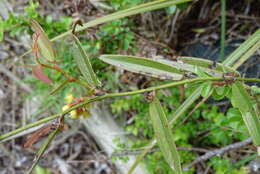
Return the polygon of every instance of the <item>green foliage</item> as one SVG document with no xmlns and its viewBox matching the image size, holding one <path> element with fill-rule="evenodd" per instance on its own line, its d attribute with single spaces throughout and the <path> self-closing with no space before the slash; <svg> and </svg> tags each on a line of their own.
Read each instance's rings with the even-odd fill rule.
<svg viewBox="0 0 260 174">
<path fill-rule="evenodd" d="M 12 37 L 20 35 L 23 35 L 23 33 L 31 31 L 30 26 L 30 21 L 33 19 L 37 20 L 42 26 L 46 32 L 46 33 L 50 38 L 69 29 L 72 22 L 72 19 L 69 17 L 63 17 L 57 21 L 54 21 L 51 16 L 46 16 L 48 17 L 41 16 L 37 10 L 38 6 L 39 8 L 39 3 L 37 2 L 30 1 L 29 7 L 28 7 L 24 9 L 24 13 L 22 15 L 18 15 L 10 13 L 8 19 L 4 21 L 1 21 L 1 27 L 4 33 L 5 32 L 9 32 L 9 35 Z"/>
<path fill-rule="evenodd" d="M 232 87 L 228 86 L 224 85 L 226 86 L 215 86 L 214 89 L 212 96 L 215 100 L 220 100 L 227 96 L 229 96 L 231 89 L 231 88 Z"/>
<path fill-rule="evenodd" d="M 211 81 L 202 83 L 202 92 L 200 94 L 204 97 L 208 96 L 213 90 L 213 98 L 219 100 L 225 97 L 231 97 L 232 104 L 239 109 L 231 108 L 225 113 L 221 112 L 215 105 L 204 104 L 197 110 L 183 124 L 183 120 L 178 119 L 175 123 L 174 129 L 170 130 L 169 126 L 164 126 L 168 133 L 178 146 L 190 147 L 195 144 L 221 146 L 226 145 L 236 140 L 243 140 L 248 136 L 248 132 L 244 123 L 242 117 L 249 116 L 247 112 L 255 109 L 255 103 L 251 102 L 249 96 L 245 96 L 245 90 L 242 91 L 244 96 L 234 95 L 234 91 L 238 94 L 240 89 L 235 86 L 231 89 L 230 86 L 213 86 Z M 87 39 L 81 42 L 80 49 L 90 55 L 92 65 L 100 79 L 105 82 L 104 87 L 105 90 L 126 89 L 119 81 L 120 73 L 114 74 L 111 68 L 96 59 L 99 52 L 112 54 L 120 52 L 121 50 L 135 52 L 135 34 L 131 31 L 135 26 L 130 19 L 120 19 L 100 26 L 97 32 L 98 39 Z M 149 106 L 142 95 L 137 95 L 126 98 L 113 101 L 111 105 L 112 112 L 119 115 L 129 112 L 131 118 L 134 118 L 134 122 L 126 126 L 127 130 L 140 139 L 132 141 L 132 147 L 137 149 L 142 147 L 155 135 L 150 118 L 148 116 Z M 3 31 L 8 32 L 12 36 L 16 36 L 26 32 L 30 33 L 29 23 L 32 19 L 36 19 L 41 24 L 49 38 L 66 31 L 70 29 L 71 18 L 63 17 L 58 21 L 54 21 L 51 16 L 43 17 L 37 11 L 38 3 L 34 3 L 30 0 L 30 6 L 25 9 L 25 15 L 18 16 L 11 13 L 7 21 L 0 21 L 1 32 L 0 35 L 0 40 L 3 36 Z M 177 88 L 171 88 L 166 91 L 162 91 L 158 92 L 158 97 L 163 104 L 160 109 L 164 114 L 165 120 L 171 120 L 172 116 L 177 108 L 181 105 L 179 97 L 179 92 Z M 207 60 L 185 57 L 183 60 L 185 65 L 175 69 L 175 64 L 170 67 L 181 74 L 186 71 L 178 71 L 183 70 L 194 72 L 200 77 L 208 77 L 214 75 L 211 70 L 208 69 L 212 62 Z M 66 94 L 71 92 L 80 94 L 85 93 L 83 89 L 74 84 L 67 85 L 65 89 L 61 90 L 59 94 L 54 97 L 49 95 L 49 85 L 36 81 L 32 76 L 28 76 L 26 81 L 34 84 L 36 88 L 34 95 L 37 93 L 46 96 L 44 102 L 63 98 Z M 59 47 L 58 57 L 62 62 L 61 68 L 66 70 L 70 74 L 75 76 L 79 75 L 79 71 L 74 71 L 78 66 L 73 61 L 70 47 L 71 41 L 64 39 L 65 43 L 62 47 L 60 42 L 56 43 Z M 148 155 L 146 162 L 151 173 L 160 173 L 164 174 L 173 173 L 165 160 L 166 153 L 164 148 L 164 153 L 158 152 Z M 217 174 L 227 173 L 236 174 L 242 174 L 246 172 L 243 168 L 237 169 L 232 165 L 228 159 L 222 159 L 217 157 L 212 159 L 209 163 L 213 168 Z M 113 0 L 108 3 L 117 10 L 129 8 L 144 1 L 145 0 Z M 62 73 L 49 70 L 45 72 L 55 82 L 54 86 L 65 79 Z M 184 151 L 179 152 L 183 164 L 190 163 L 195 157 L 194 152 Z M 216 71 L 225 72 L 226 70 L 233 72 L 234 70 L 221 64 L 217 64 Z M 188 86 L 185 95 L 189 95 L 201 84 L 197 83 L 192 86 Z M 106 19 L 110 21 L 121 17 L 110 17 L 101 19 L 96 24 L 104 23 Z M 52 106 L 55 113 L 60 107 L 64 101 L 60 101 Z M 137 64 L 148 65 L 151 69 L 151 61 L 146 60 L 140 63 L 138 58 Z M 233 55 L 232 61 L 226 60 L 229 65 L 237 60 L 237 56 Z M 168 7 L 168 13 L 173 14 L 174 12 L 173 7 Z M 182 3 L 183 7 L 179 5 L 176 8 L 186 8 L 187 3 Z M 243 60 L 254 51 L 249 50 Z M 164 70 L 169 66 L 159 67 L 154 68 Z M 259 90 L 254 87 L 253 90 L 255 95 Z M 120 148 L 125 148 L 125 144 L 119 144 Z M 158 0 L 156 9 L 161 6 Z M 191 173 L 195 169 L 190 169 L 187 173 Z M 49 142 L 47 142 L 42 149 L 46 148 Z M 84 67 L 79 70 L 83 72 Z M 255 43 L 258 39 L 253 39 Z M 243 51 L 239 53 L 243 56 Z M 161 148 L 163 144 L 159 142 Z M 44 150 L 40 150 L 41 155 Z M 172 163 L 169 159 L 167 163 Z M 55 135 L 49 138 L 51 140 Z M 243 101 L 246 97 L 247 101 Z"/>
<path fill-rule="evenodd" d="M 98 34 L 101 39 L 99 42 L 100 42 L 104 49 L 105 54 L 106 53 L 113 53 L 117 52 L 121 50 L 129 50 L 131 47 L 131 51 L 133 54 L 135 50 L 134 43 L 134 34 L 131 30 L 132 24 L 131 26 L 131 21 L 127 19 L 122 19 L 120 20 L 116 20 L 109 23 L 101 26 L 99 31 Z"/>
<path fill-rule="evenodd" d="M 247 174 L 248 172 L 248 170 L 246 168 L 242 167 L 238 169 L 234 169 L 234 168 L 230 160 L 223 158 L 225 159 L 221 159 L 220 157 L 214 157 L 210 159 L 209 164 L 209 165 L 213 166 L 213 168 L 216 174 Z"/>
<path fill-rule="evenodd" d="M 177 147 L 191 147 L 194 142 L 202 144 L 206 146 L 212 145 L 220 147 L 231 143 L 235 140 L 243 140 L 248 138 L 247 130 L 240 113 L 236 108 L 230 108 L 225 114 L 219 111 L 218 107 L 214 105 L 210 106 L 204 103 L 199 109 L 195 111 L 189 119 L 184 124 L 173 129 L 174 137 Z M 138 149 L 144 146 L 146 142 L 154 136 L 154 132 L 152 128 L 152 125 L 147 114 L 149 105 L 144 100 L 144 98 L 141 94 L 128 98 L 116 100 L 111 103 L 112 112 L 121 115 L 130 110 L 133 114 L 134 120 L 132 124 L 126 126 L 126 130 L 139 138 L 138 143 L 136 139 L 132 142 L 132 149 Z M 169 88 L 170 95 L 165 96 L 164 92 L 158 91 L 158 95 L 157 95 L 164 105 L 164 111 L 166 111 L 166 115 L 170 118 L 174 111 L 174 108 L 178 108 L 180 104 L 179 101 L 179 92 L 178 88 Z M 146 163 L 150 172 L 153 173 L 170 173 L 171 169 L 167 165 L 161 152 L 158 152 L 147 155 Z M 178 151 L 182 162 L 182 164 L 189 164 L 195 157 L 195 153 L 188 151 Z M 185 92 L 189 95 L 194 90 L 191 88 Z M 198 138 L 198 132 L 205 132 L 199 137 L 203 138 Z M 191 173 L 195 169 L 191 169 L 186 173 Z M 178 126 L 181 120 L 176 123 Z M 214 167 L 215 163 L 211 165 Z M 220 162 L 223 159 L 219 159 Z M 237 172 L 237 169 L 233 170 Z"/>
<path fill-rule="evenodd" d="M 156 98 L 153 98 L 149 105 L 149 113 L 155 134 L 156 139 L 161 151 L 162 152 L 165 159 L 174 173 L 179 174 L 183 173 L 182 172 L 179 154 L 178 155 L 177 149 L 175 143 L 174 137 L 172 133 L 166 116 L 161 104 L 159 100 L 155 97 Z"/>
<path fill-rule="evenodd" d="M 129 8 L 137 5 L 143 3 L 141 2 L 145 2 L 145 0 L 112 0 L 108 2 L 110 3 L 109 4 L 113 7 L 114 7 L 115 10 L 120 10 Z"/>
<path fill-rule="evenodd" d="M 51 170 L 47 168 L 43 168 L 38 165 L 36 166 L 34 172 L 35 170 L 35 174 L 51 174 Z"/>
</svg>

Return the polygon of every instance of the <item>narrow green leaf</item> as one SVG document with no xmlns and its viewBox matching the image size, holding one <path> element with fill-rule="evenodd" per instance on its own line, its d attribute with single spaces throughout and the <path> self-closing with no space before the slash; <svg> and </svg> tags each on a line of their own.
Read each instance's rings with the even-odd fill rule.
<svg viewBox="0 0 260 174">
<path fill-rule="evenodd" d="M 178 59 L 184 63 L 194 65 L 201 67 L 202 67 L 213 70 L 221 72 L 237 72 L 234 69 L 220 63 L 216 62 L 206 59 L 191 57 L 181 57 Z"/>
<path fill-rule="evenodd" d="M 132 173 L 137 166 L 138 164 L 142 162 L 142 160 L 149 151 L 149 150 L 153 148 L 153 146 L 157 143 L 156 140 L 157 139 L 153 139 L 149 144 L 148 146 L 144 147 L 144 149 L 141 154 L 140 154 L 137 156 L 135 161 L 129 170 L 127 174 L 132 174 Z"/>
<path fill-rule="evenodd" d="M 59 133 L 60 129 L 60 127 L 57 127 L 48 137 L 46 141 L 42 144 L 37 154 L 36 158 L 35 158 L 33 163 L 31 167 L 28 171 L 27 174 L 31 174 L 33 171 L 33 170 L 38 163 L 40 159 L 43 155 L 46 150 L 51 142 L 53 140 L 57 133 Z"/>
<path fill-rule="evenodd" d="M 202 89 L 202 85 L 200 85 L 184 102 L 180 105 L 174 113 L 172 119 L 170 119 L 169 123 L 171 127 L 176 121 L 176 120 L 186 113 L 186 112 L 199 97 L 200 97 Z"/>
<path fill-rule="evenodd" d="M 76 30 L 76 32 L 82 31 L 87 29 L 87 28 L 91 27 L 108 22 L 113 20 L 120 19 L 125 17 L 134 15 L 142 13 L 159 9 L 167 7 L 174 5 L 180 4 L 191 1 L 193 0 L 159 0 L 142 4 L 141 4 L 132 8 L 127 9 L 123 10 L 104 16 L 83 24 L 83 26 L 78 26 Z M 52 40 L 56 40 L 66 36 L 70 34 L 71 33 L 71 29 L 70 31 L 64 33 L 52 39 Z"/>
<path fill-rule="evenodd" d="M 56 57 L 56 53 L 51 42 L 47 36 L 42 28 L 37 21 L 33 20 L 32 19 L 31 23 L 34 30 L 36 34 L 37 40 L 38 45 L 40 53 L 43 57 L 49 61 L 53 62 L 54 61 Z"/>
<path fill-rule="evenodd" d="M 260 88 L 257 86 L 251 86 L 251 91 L 252 89 L 253 94 L 260 94 Z"/>
<path fill-rule="evenodd" d="M 244 42 L 233 52 L 227 57 L 223 63 L 224 65 L 229 66 L 233 66 L 241 57 L 242 56 L 254 45 L 260 40 L 260 29 L 259 29 Z M 250 57 L 246 57 L 248 58 L 244 60 L 244 61 L 248 59 Z"/>
<path fill-rule="evenodd" d="M 257 111 L 257 107 L 254 107 L 255 105 L 250 98 L 250 97 L 243 85 L 242 86 L 241 82 L 235 82 L 232 86 L 232 91 L 231 102 L 233 106 L 233 107 L 238 108 L 242 115 L 243 119 L 252 138 L 254 143 L 256 146 L 260 146 L 260 119 Z"/>
<path fill-rule="evenodd" d="M 74 35 L 72 35 L 72 37 L 74 40 L 75 41 L 73 47 L 73 58 L 74 58 L 77 65 L 80 71 L 85 79 L 89 85 L 96 87 L 101 85 L 100 81 L 98 80 L 93 70 L 89 59 L 80 42 L 76 36 Z"/>
<path fill-rule="evenodd" d="M 201 67 L 195 66 L 195 74 L 196 74 L 200 77 L 206 77 L 204 78 L 210 77 L 210 75 L 204 71 L 203 70 Z"/>
<path fill-rule="evenodd" d="M 171 128 L 178 118 L 179 118 L 186 113 L 187 109 L 191 107 L 191 106 L 200 96 L 202 88 L 202 86 L 200 86 L 186 99 L 176 111 L 173 115 L 169 122 Z M 157 142 L 155 138 L 152 139 L 149 144 L 142 153 L 137 156 L 137 158 L 129 171 L 128 174 L 131 174 L 134 170 L 135 168 L 138 164 L 144 157 L 148 152 L 150 150 L 155 146 Z"/>
<path fill-rule="evenodd" d="M 241 108 L 239 109 L 245 111 L 245 112 L 250 111 L 251 106 L 249 106 L 253 104 L 252 103 L 249 96 L 248 95 L 243 85 L 239 82 L 235 82 L 232 86 L 232 96 L 231 101 L 233 106 L 237 108 Z"/>
<path fill-rule="evenodd" d="M 4 35 L 4 22 L 1 16 L 0 17 L 0 42 L 3 41 Z"/>
<path fill-rule="evenodd" d="M 258 49 L 259 51 L 260 45 L 260 40 L 259 38 L 258 42 L 257 42 L 241 56 L 233 66 L 235 68 L 237 68 L 243 64 L 247 59 L 253 55 L 254 55 L 254 54 Z"/>
<path fill-rule="evenodd" d="M 100 58 L 103 61 L 109 64 L 120 67 L 121 68 L 132 72 L 139 73 L 145 75 L 150 76 L 161 79 L 174 80 L 180 80 L 183 76 L 183 72 L 179 70 L 178 69 L 163 63 L 158 62 L 151 59 L 139 57 L 122 55 L 101 55 Z"/>
<path fill-rule="evenodd" d="M 211 92 L 212 86 L 212 82 L 204 82 L 202 85 L 202 90 L 201 95 L 204 97 L 208 96 Z"/>
<path fill-rule="evenodd" d="M 191 72 L 200 75 L 205 74 L 201 77 L 205 76 L 206 77 L 211 76 L 219 76 L 219 77 L 223 76 L 223 73 L 228 72 L 233 72 L 239 74 L 238 72 L 231 68 L 220 63 L 215 62 L 208 60 L 200 58 L 192 57 L 177 57 L 179 58 L 175 61 L 167 60 L 168 59 L 156 58 L 155 60 L 165 64 L 170 65 L 182 71 L 187 72 Z M 199 69 L 199 73 L 198 71 Z"/>
<path fill-rule="evenodd" d="M 171 168 L 176 174 L 180 174 L 182 173 L 179 155 L 175 144 L 174 142 L 174 138 L 169 125 L 165 114 L 159 100 L 156 97 L 150 104 L 149 110 L 153 126 L 158 144 L 163 154 L 165 159 Z"/>
<path fill-rule="evenodd" d="M 35 174 L 51 174 L 51 171 L 47 168 L 43 168 L 38 165 L 36 165 L 35 170 Z"/>
<path fill-rule="evenodd" d="M 56 87 L 48 94 L 53 95 L 57 92 L 65 87 L 69 82 L 70 81 L 66 80 L 65 81 L 61 83 Z"/>
</svg>

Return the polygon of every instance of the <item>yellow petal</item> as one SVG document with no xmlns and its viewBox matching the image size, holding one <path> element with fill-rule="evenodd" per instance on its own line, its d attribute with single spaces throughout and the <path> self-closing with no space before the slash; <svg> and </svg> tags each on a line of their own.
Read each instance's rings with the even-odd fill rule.
<svg viewBox="0 0 260 174">
<path fill-rule="evenodd" d="M 70 106 L 68 105 L 66 105 L 62 107 L 62 111 L 64 111 L 70 108 Z"/>
<path fill-rule="evenodd" d="M 79 118 L 79 115 L 76 110 L 72 110 L 70 113 L 70 118 L 75 119 Z"/>
<path fill-rule="evenodd" d="M 65 100 L 67 103 L 71 103 L 72 102 L 74 98 L 72 94 L 68 94 L 67 96 L 66 94 Z"/>
</svg>

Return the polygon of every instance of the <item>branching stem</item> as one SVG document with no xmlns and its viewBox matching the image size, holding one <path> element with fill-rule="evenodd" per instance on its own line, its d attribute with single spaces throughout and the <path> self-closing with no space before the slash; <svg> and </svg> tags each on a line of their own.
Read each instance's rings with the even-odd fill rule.
<svg viewBox="0 0 260 174">
<path fill-rule="evenodd" d="M 0 136 L 0 142 L 14 135 L 31 128 L 42 124 L 55 119 L 61 116 L 63 116 L 70 112 L 70 111 L 74 110 L 83 106 L 94 102 L 103 100 L 109 98 L 127 96 L 139 94 L 156 90 L 167 88 L 184 84 L 192 83 L 196 82 L 213 81 L 220 81 L 225 79 L 222 77 L 209 77 L 207 78 L 199 78 L 189 79 L 178 81 L 152 87 L 149 88 L 132 91 L 127 92 L 115 93 L 106 94 L 101 96 L 94 97 L 90 99 L 75 105 L 62 113 L 53 115 L 40 120 L 36 121 L 25 126 L 14 130 L 5 134 Z M 260 82 L 260 79 L 256 78 L 240 78 L 240 77 L 235 80 L 247 82 Z"/>
</svg>

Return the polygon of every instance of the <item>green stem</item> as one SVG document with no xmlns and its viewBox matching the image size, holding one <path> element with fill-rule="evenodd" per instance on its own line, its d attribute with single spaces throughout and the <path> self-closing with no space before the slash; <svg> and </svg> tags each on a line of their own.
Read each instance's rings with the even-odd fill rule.
<svg viewBox="0 0 260 174">
<path fill-rule="evenodd" d="M 224 60 L 225 52 L 225 36 L 226 20 L 226 0 L 221 0 L 221 39 L 220 44 L 221 48 L 220 53 L 220 60 L 222 61 Z"/>
<path fill-rule="evenodd" d="M 31 128 L 42 124 L 66 114 L 73 110 L 74 110 L 83 106 L 91 103 L 109 98 L 127 96 L 139 94 L 146 92 L 150 92 L 156 90 L 167 88 L 184 84 L 207 81 L 218 81 L 223 80 L 223 77 L 210 77 L 206 78 L 200 78 L 188 79 L 175 82 L 173 82 L 144 89 L 126 92 L 116 93 L 105 94 L 105 95 L 92 98 L 86 101 L 80 103 L 59 114 L 56 114 L 37 121 L 36 121 L 25 126 L 14 130 L 5 134 L 0 136 L 0 142 L 16 134 Z M 249 82 L 260 82 L 260 79 L 256 78 L 237 78 L 236 80 L 240 81 Z"/>
<path fill-rule="evenodd" d="M 155 1 L 154 1 L 138 5 L 138 6 L 130 8 L 116 12 L 106 15 L 83 24 L 83 26 L 79 26 L 77 27 L 75 32 L 78 32 L 86 30 L 88 28 L 114 20 L 119 19 L 130 16 L 142 13 L 149 11 L 151 11 L 167 7 L 174 5 L 180 4 L 191 1 L 193 0 L 157 0 Z M 71 34 L 72 30 L 69 30 L 51 39 L 51 41 L 54 41 L 62 38 L 70 34 Z M 31 52 L 33 50 L 28 50 L 28 51 L 24 53 L 21 57 L 23 57 Z"/>
</svg>

